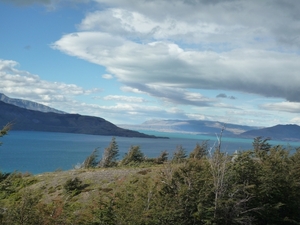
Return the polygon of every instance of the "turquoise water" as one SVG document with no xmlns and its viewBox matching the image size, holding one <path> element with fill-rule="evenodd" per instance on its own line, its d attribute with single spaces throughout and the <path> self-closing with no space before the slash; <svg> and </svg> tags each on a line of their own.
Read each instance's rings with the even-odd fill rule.
<svg viewBox="0 0 300 225">
<path fill-rule="evenodd" d="M 112 136 L 105 136 L 63 133 L 40 132 L 18 131 L 10 131 L 8 135 L 0 139 L 3 143 L 0 149 L 0 170 L 3 172 L 14 172 L 12 171 L 29 172 L 35 174 L 54 171 L 58 169 L 65 170 L 72 169 L 76 165 L 83 162 L 84 160 L 95 148 L 99 148 L 99 155 L 101 156 L 103 149 L 108 146 L 111 140 Z M 171 133 L 167 133 L 148 131 L 144 131 L 145 133 L 170 137 L 170 139 L 127 138 L 123 137 L 115 137 L 119 146 L 120 158 L 127 152 L 131 145 L 139 145 L 143 153 L 148 157 L 157 157 L 161 151 L 166 150 L 169 152 L 169 157 L 171 157 L 177 145 L 181 145 L 189 152 L 193 150 L 197 143 L 200 143 L 205 140 L 209 140 L 210 147 L 214 145 L 217 139 L 216 136 L 211 136 Z M 244 150 L 251 149 L 252 143 L 252 139 L 239 139 L 222 137 L 222 150 L 231 153 L 237 150 Z M 288 143 L 282 142 L 271 142 L 271 144 L 278 144 L 287 145 Z M 289 143 L 292 146 L 300 146 L 300 143 Z"/>
</svg>

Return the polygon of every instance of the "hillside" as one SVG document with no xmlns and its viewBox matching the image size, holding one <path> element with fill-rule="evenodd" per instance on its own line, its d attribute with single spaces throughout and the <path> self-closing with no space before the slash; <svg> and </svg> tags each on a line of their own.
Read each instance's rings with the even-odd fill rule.
<svg viewBox="0 0 300 225">
<path fill-rule="evenodd" d="M 289 149 L 276 147 L 270 147 L 268 155 L 265 151 L 250 150 L 229 155 L 221 152 L 205 155 L 198 155 L 196 150 L 189 158 L 183 157 L 162 162 L 147 159 L 143 162 L 135 162 L 130 165 L 124 166 L 120 164 L 110 168 L 95 168 L 95 167 L 34 175 L 17 173 L 5 174 L 0 173 L 0 224 L 6 225 L 17 224 L 30 225 L 34 224 L 95 225 L 160 224 L 164 225 L 225 224 L 255 224 L 259 225 L 270 224 L 278 225 L 287 224 L 299 224 L 300 220 L 299 212 L 300 208 L 299 183 L 300 150 L 291 155 Z M 225 175 L 218 173 L 223 167 Z"/>
<path fill-rule="evenodd" d="M 155 136 L 147 135 L 139 132 L 121 128 L 109 122 L 104 119 L 99 117 L 85 116 L 77 114 L 61 114 L 50 112 L 46 113 L 27 109 L 18 107 L 14 105 L 5 103 L 0 100 L 0 126 L 3 126 L 9 122 L 13 122 L 13 130 L 42 131 L 52 132 L 75 133 L 85 134 L 102 135 L 118 136 L 127 137 L 136 137 L 155 138 Z"/>
<path fill-rule="evenodd" d="M 268 137 L 275 140 L 295 141 L 300 141 L 300 126 L 294 124 L 291 124 L 287 125 L 276 125 L 276 126 L 259 129 L 247 131 L 241 134 L 240 133 L 240 137 L 247 138 L 254 138 L 259 136 L 264 137 Z"/>
</svg>

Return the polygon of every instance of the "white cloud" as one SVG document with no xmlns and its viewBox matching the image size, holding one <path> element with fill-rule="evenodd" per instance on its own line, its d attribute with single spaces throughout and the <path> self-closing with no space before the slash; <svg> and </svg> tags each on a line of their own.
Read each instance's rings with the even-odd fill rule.
<svg viewBox="0 0 300 225">
<path fill-rule="evenodd" d="M 290 47 L 297 46 L 299 49 L 300 41 L 298 38 L 299 20 L 299 14 L 300 6 L 298 2 L 293 0 L 279 1 L 268 0 L 262 1 L 258 0 L 248 1 L 231 0 L 213 1 L 199 0 L 195 1 L 173 0 L 171 5 L 168 0 L 155 0 L 151 1 L 143 0 L 139 1 L 127 0 L 95 0 L 101 4 L 109 6 L 110 10 L 99 11 L 88 14 L 83 23 L 85 29 L 94 29 L 99 28 L 100 24 L 111 20 L 114 27 L 120 30 L 114 32 L 120 32 L 124 31 L 138 34 L 145 33 L 144 30 L 148 31 L 151 30 L 152 38 L 156 35 L 169 34 L 176 33 L 178 38 L 184 41 L 196 41 L 196 43 L 209 43 L 214 42 L 225 43 L 229 43 L 235 46 L 253 44 L 257 45 L 275 40 Z M 102 26 L 106 33 L 108 26 Z M 101 21 L 97 24 L 96 17 Z M 107 19 L 103 15 L 101 18 L 101 13 L 105 14 Z"/>
<path fill-rule="evenodd" d="M 135 88 L 127 86 L 122 86 L 120 89 L 124 92 L 128 92 L 140 94 L 144 94 L 146 93 L 141 91 L 137 88 Z"/>
<path fill-rule="evenodd" d="M 294 113 L 300 113 L 300 103 L 298 102 L 279 102 L 277 103 L 270 103 L 262 105 L 261 108 L 268 110 L 277 111 L 287 112 Z"/>
<path fill-rule="evenodd" d="M 290 101 L 300 101 L 300 92 L 298 85 L 300 78 L 297 72 L 300 70 L 300 55 L 263 50 L 239 49 L 223 53 L 192 50 L 185 50 L 174 44 L 166 42 L 152 42 L 148 44 L 140 44 L 99 32 L 81 32 L 77 38 L 70 35 L 65 35 L 52 46 L 66 53 L 106 67 L 109 72 L 114 75 L 122 82 L 128 85 L 139 84 L 148 84 L 170 86 L 174 86 L 182 88 L 209 89 L 216 89 L 231 90 L 249 93 L 254 93 L 269 97 L 279 97 L 284 98 Z"/>
<path fill-rule="evenodd" d="M 138 124 L 150 119 L 157 118 L 167 119 L 169 118 L 184 119 L 188 118 L 183 111 L 179 110 L 175 110 L 174 108 L 165 108 L 161 107 L 135 103 L 129 102 L 131 103 L 117 103 L 109 106 L 105 106 L 96 104 L 87 104 L 83 103 L 79 104 L 72 104 L 72 110 L 77 113 L 79 110 L 84 114 L 88 115 L 99 116 L 103 118 L 109 118 L 109 121 L 116 123 Z"/>
<path fill-rule="evenodd" d="M 294 124 L 296 124 L 300 125 L 300 117 L 295 117 L 293 118 L 292 118 L 290 122 Z"/>
<path fill-rule="evenodd" d="M 111 8 L 104 11 L 98 11 L 88 14 L 86 17 L 78 27 L 81 31 L 99 31 L 129 38 L 152 39 L 160 40 L 164 39 L 183 40 L 187 42 L 187 34 L 193 34 L 188 39 L 194 43 L 203 42 L 203 38 L 206 38 L 212 36 L 229 33 L 228 31 L 241 30 L 241 26 L 221 26 L 215 23 L 209 23 L 200 21 L 196 21 L 192 23 L 189 21 L 181 21 L 174 18 L 167 17 L 162 20 L 154 20 L 138 12 L 136 12 L 118 8 Z"/>
<path fill-rule="evenodd" d="M 102 98 L 105 100 L 110 101 L 127 102 L 138 103 L 142 103 L 147 102 L 146 100 L 140 97 L 127 96 L 113 95 L 109 95 Z"/>
<path fill-rule="evenodd" d="M 171 2 L 164 0 L 144 1 L 134 2 L 130 0 L 95 0 L 101 4 L 105 4 L 107 8 L 88 13 L 79 25 L 76 37 L 72 34 L 67 34 L 53 44 L 52 47 L 65 53 L 103 66 L 120 81 L 133 89 L 161 98 L 164 91 L 156 92 L 159 85 L 161 90 L 175 88 L 212 89 L 230 90 L 247 93 L 253 93 L 268 97 L 284 98 L 290 101 L 300 101 L 300 92 L 297 84 L 300 80 L 297 72 L 300 68 L 300 55 L 292 52 L 288 52 L 286 46 L 293 50 L 297 44 L 294 40 L 288 44 L 287 38 L 295 36 L 295 30 L 300 24 L 295 18 L 299 17 L 297 11 L 300 5 L 290 0 L 285 3 L 277 1 L 238 1 L 234 0 L 226 1 L 192 1 L 175 0 Z M 166 95 L 165 99 L 174 103 L 187 104 L 204 103 L 203 98 L 198 98 L 194 102 L 186 92 L 185 97 L 177 99 L 179 95 L 173 94 Z"/>
<path fill-rule="evenodd" d="M 110 74 L 105 74 L 101 76 L 103 77 L 101 78 L 108 79 L 113 79 L 113 76 Z"/>
<path fill-rule="evenodd" d="M 51 82 L 43 80 L 38 76 L 30 73 L 29 72 L 16 69 L 18 63 L 14 61 L 8 60 L 0 60 L 0 92 L 6 93 L 10 97 L 15 97 L 22 98 L 38 102 L 44 104 L 48 105 L 51 103 L 54 105 L 60 103 L 60 104 L 67 101 L 71 101 L 70 98 L 79 95 L 86 95 L 100 91 L 98 89 L 86 90 L 76 85 L 72 84 L 68 84 L 57 82 Z M 67 109 L 64 110 L 68 111 Z"/>
</svg>

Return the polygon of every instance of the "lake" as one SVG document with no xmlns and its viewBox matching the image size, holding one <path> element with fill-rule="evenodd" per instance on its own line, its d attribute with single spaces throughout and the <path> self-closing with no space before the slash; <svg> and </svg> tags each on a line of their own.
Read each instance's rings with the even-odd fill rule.
<svg viewBox="0 0 300 225">
<path fill-rule="evenodd" d="M 88 155 L 90 155 L 95 148 L 99 148 L 99 154 L 100 158 L 103 151 L 110 143 L 112 136 L 105 136 L 78 134 L 63 133 L 43 132 L 19 131 L 10 131 L 8 135 L 1 138 L 2 146 L 0 146 L 0 171 L 5 172 L 11 172 L 15 171 L 26 172 L 37 174 L 45 172 L 51 172 L 57 170 L 68 170 L 73 168 L 78 164 L 83 162 Z M 169 139 L 131 138 L 121 137 L 115 137 L 119 147 L 120 157 L 121 159 L 132 145 L 139 145 L 143 153 L 148 157 L 157 157 L 164 150 L 168 150 L 170 159 L 178 144 L 186 149 L 188 153 L 193 150 L 197 143 L 200 143 L 205 140 L 209 140 L 210 147 L 215 145 L 217 140 L 217 136 L 210 136 L 174 133 L 167 133 L 147 131 L 142 132 L 159 136 L 166 136 L 171 138 Z M 232 154 L 236 150 L 246 150 L 252 148 L 252 139 L 246 139 L 230 138 L 222 137 L 222 150 Z M 284 145 L 289 144 L 294 147 L 300 146 L 300 142 L 290 142 L 292 143 L 269 141 L 273 145 L 279 144 Z"/>
</svg>

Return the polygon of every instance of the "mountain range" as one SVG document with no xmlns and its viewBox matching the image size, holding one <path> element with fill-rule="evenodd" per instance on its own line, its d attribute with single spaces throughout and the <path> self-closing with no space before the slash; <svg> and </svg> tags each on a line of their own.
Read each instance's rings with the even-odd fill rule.
<svg viewBox="0 0 300 225">
<path fill-rule="evenodd" d="M 198 120 L 150 120 L 138 125 L 134 125 L 122 124 L 117 126 L 100 117 L 88 116 L 77 114 L 71 114 L 60 111 L 41 104 L 26 100 L 9 98 L 5 95 L 0 93 L 0 127 L 11 121 L 14 125 L 13 130 L 41 131 L 75 133 L 118 136 L 131 137 L 146 137 L 155 138 L 155 136 L 142 133 L 141 132 L 150 130 L 155 131 L 166 132 L 189 133 L 203 135 L 212 135 L 219 134 L 224 127 L 223 136 L 227 137 L 250 138 L 254 138 L 259 136 L 266 137 L 276 140 L 295 141 L 300 141 L 300 126 L 294 124 L 282 125 L 278 125 L 264 128 L 242 125 L 224 123 L 216 121 Z"/>
<path fill-rule="evenodd" d="M 118 126 L 128 129 L 143 131 L 150 130 L 154 131 L 167 132 L 187 133 L 203 135 L 219 135 L 223 129 L 223 137 L 244 138 L 250 138 L 252 139 L 260 136 L 266 138 L 270 138 L 275 140 L 294 141 L 300 141 L 300 126 L 294 124 L 280 125 L 265 128 L 249 126 L 224 123 L 216 121 L 198 120 L 150 120 L 138 125 L 128 125 L 124 124 Z"/>
<path fill-rule="evenodd" d="M 232 124 L 225 124 L 217 121 L 199 120 L 150 120 L 138 125 L 118 125 L 124 128 L 138 130 L 151 130 L 164 132 L 185 133 L 209 135 L 214 134 L 219 134 L 224 127 L 223 134 L 227 136 L 235 136 L 244 132 L 256 129 L 256 127 Z"/>
</svg>

